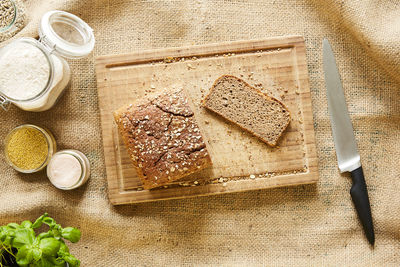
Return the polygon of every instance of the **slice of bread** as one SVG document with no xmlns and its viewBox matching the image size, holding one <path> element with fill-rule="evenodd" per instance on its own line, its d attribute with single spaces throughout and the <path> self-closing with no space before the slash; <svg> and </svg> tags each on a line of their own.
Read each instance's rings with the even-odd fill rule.
<svg viewBox="0 0 400 267">
<path fill-rule="evenodd" d="M 290 123 L 290 113 L 286 106 L 276 99 L 268 96 L 264 94 L 244 81 L 236 77 L 229 75 L 224 75 L 217 79 L 214 83 L 209 93 L 203 101 L 203 106 L 208 109 L 216 113 L 256 136 L 271 146 L 276 146 L 279 138 Z"/>
</svg>

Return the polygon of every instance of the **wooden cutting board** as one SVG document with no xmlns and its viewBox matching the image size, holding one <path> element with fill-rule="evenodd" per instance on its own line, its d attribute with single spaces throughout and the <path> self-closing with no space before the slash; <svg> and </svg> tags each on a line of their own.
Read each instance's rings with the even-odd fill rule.
<svg viewBox="0 0 400 267">
<path fill-rule="evenodd" d="M 313 124 L 313 120 L 304 41 L 302 36 L 288 36 L 262 40 L 242 41 L 205 45 L 144 51 L 122 55 L 101 56 L 96 59 L 96 67 L 102 131 L 109 197 L 112 204 L 123 204 L 233 192 L 268 188 L 282 186 L 315 183 L 318 179 L 317 160 Z M 183 88 L 192 100 L 195 116 L 205 138 L 208 142 L 207 146 L 213 161 L 213 167 L 198 173 L 166 188 L 143 190 L 113 120 L 112 112 L 120 107 L 148 94 L 172 87 Z M 282 101 L 289 109 L 292 115 L 292 120 L 287 130 L 280 140 L 278 148 L 272 148 L 244 131 L 202 108 L 199 104 L 215 80 L 223 74 L 230 74 L 241 78 L 262 91 Z"/>
</svg>

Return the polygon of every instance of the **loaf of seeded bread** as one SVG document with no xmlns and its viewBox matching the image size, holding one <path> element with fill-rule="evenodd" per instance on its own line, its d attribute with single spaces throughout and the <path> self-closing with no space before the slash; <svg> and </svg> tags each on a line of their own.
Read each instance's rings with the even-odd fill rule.
<svg viewBox="0 0 400 267">
<path fill-rule="evenodd" d="M 244 81 L 236 77 L 228 75 L 224 75 L 216 80 L 209 93 L 203 101 L 203 106 L 208 109 L 216 113 L 256 136 L 271 146 L 276 146 L 279 138 L 290 123 L 290 113 L 286 106 L 276 99 L 267 96 Z"/>
<path fill-rule="evenodd" d="M 211 165 L 211 160 L 207 150 L 206 146 L 184 92 L 179 90 L 165 92 L 158 95 L 140 100 L 137 103 L 125 106 L 114 112 L 114 117 L 134 165 L 145 189 L 150 189 L 168 184 L 190 174 L 205 168 Z"/>
</svg>

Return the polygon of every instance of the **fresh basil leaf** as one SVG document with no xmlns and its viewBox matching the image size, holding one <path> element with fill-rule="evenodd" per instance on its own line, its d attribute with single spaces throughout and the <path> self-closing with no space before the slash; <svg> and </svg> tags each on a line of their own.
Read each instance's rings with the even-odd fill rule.
<svg viewBox="0 0 400 267">
<path fill-rule="evenodd" d="M 32 228 L 35 229 L 40 227 L 43 223 L 43 219 L 49 215 L 46 212 L 45 214 L 41 216 L 33 223 Z"/>
<path fill-rule="evenodd" d="M 67 227 L 63 229 L 62 229 L 61 233 L 62 237 L 72 242 L 73 243 L 75 243 L 79 241 L 81 237 L 81 232 L 79 229 L 71 227 Z"/>
<path fill-rule="evenodd" d="M 8 247 L 9 245 L 10 247 L 13 240 L 13 236 L 11 235 L 7 235 L 3 241 L 2 240 L 3 245 Z"/>
<path fill-rule="evenodd" d="M 57 229 L 54 229 L 50 230 L 50 231 L 53 237 L 57 239 L 61 239 L 61 234 L 59 230 Z"/>
<path fill-rule="evenodd" d="M 21 224 L 21 227 L 27 228 L 31 228 L 32 224 L 33 223 L 28 220 L 25 220 L 27 221 L 23 221 Z"/>
<path fill-rule="evenodd" d="M 45 238 L 52 237 L 54 236 L 52 235 L 51 231 L 47 231 L 49 232 L 44 232 L 39 234 L 37 237 L 38 240 Z"/>
<path fill-rule="evenodd" d="M 34 261 L 39 261 L 41 259 L 42 255 L 42 251 L 38 248 L 33 248 L 32 250 L 32 254 Z"/>
<path fill-rule="evenodd" d="M 11 242 L 12 240 L 15 236 L 15 230 L 11 228 L 7 227 L 5 227 L 4 230 L 4 239 L 3 237 L 2 242 Z"/>
<path fill-rule="evenodd" d="M 50 226 L 50 227 L 54 227 L 52 226 L 56 225 L 56 223 L 54 219 L 50 217 L 47 217 L 43 218 L 43 223 L 44 223 Z"/>
<path fill-rule="evenodd" d="M 35 234 L 32 228 L 23 228 L 21 229 L 20 229 L 15 232 L 15 236 L 12 243 L 12 246 L 18 249 L 25 245 L 32 245 L 35 238 Z"/>
<path fill-rule="evenodd" d="M 63 255 L 62 258 L 68 263 L 70 267 L 79 267 L 80 265 L 80 261 L 77 259 L 72 255 L 68 253 L 68 254 Z"/>
<path fill-rule="evenodd" d="M 39 247 L 40 239 L 37 238 L 37 236 L 34 240 L 34 242 L 32 244 L 33 247 Z"/>
<path fill-rule="evenodd" d="M 9 223 L 7 226 L 12 229 L 17 229 L 22 227 L 18 224 L 16 223 Z"/>
<path fill-rule="evenodd" d="M 3 226 L 1 226 L 0 229 L 0 241 L 6 240 L 5 239 L 7 235 L 7 231 L 5 227 Z"/>
<path fill-rule="evenodd" d="M 43 256 L 44 262 L 47 264 L 51 264 L 48 266 L 57 267 L 65 267 L 65 262 L 64 260 L 60 258 L 56 258 L 51 256 Z M 47 267 L 47 265 L 45 266 Z"/>
<path fill-rule="evenodd" d="M 43 254 L 45 255 L 52 256 L 56 256 L 61 244 L 62 243 L 54 238 L 45 238 L 40 240 L 39 246 L 42 251 Z"/>
<path fill-rule="evenodd" d="M 59 257 L 55 258 L 52 258 L 52 261 L 55 266 L 62 266 L 64 267 L 65 265 L 65 260 Z"/>
<path fill-rule="evenodd" d="M 60 247 L 58 254 L 59 256 L 60 254 L 61 253 L 69 253 L 69 249 L 68 246 L 63 242 L 65 241 L 62 241 Z"/>
<path fill-rule="evenodd" d="M 53 257 L 43 256 L 40 261 L 39 261 L 37 266 L 40 267 L 64 267 L 64 264 L 59 265 L 59 264 L 54 263 L 53 260 L 54 259 Z"/>
<path fill-rule="evenodd" d="M 33 260 L 33 256 L 32 251 L 29 245 L 24 245 L 26 246 L 22 246 L 18 251 L 16 255 L 16 259 L 17 263 L 20 267 L 24 267 L 29 265 Z"/>
<path fill-rule="evenodd" d="M 47 212 L 41 216 L 33 223 L 27 220 L 22 222 L 21 225 L 15 223 L 11 223 L 5 226 L 0 226 L 0 242 L 1 246 L 5 247 L 18 249 L 18 262 L 19 266 L 34 267 L 65 267 L 66 263 L 68 263 L 70 267 L 78 267 L 81 263 L 73 255 L 69 254 L 69 248 L 64 242 L 63 238 L 72 242 L 78 242 L 81 237 L 81 233 L 78 229 L 71 227 L 66 227 L 64 230 L 61 225 L 57 224 L 53 218 L 48 217 Z M 38 228 L 44 224 L 46 224 L 50 227 L 48 232 L 42 233 L 35 237 L 34 229 Z M 1 248 L 0 250 L 0 258 L 1 256 Z"/>
</svg>

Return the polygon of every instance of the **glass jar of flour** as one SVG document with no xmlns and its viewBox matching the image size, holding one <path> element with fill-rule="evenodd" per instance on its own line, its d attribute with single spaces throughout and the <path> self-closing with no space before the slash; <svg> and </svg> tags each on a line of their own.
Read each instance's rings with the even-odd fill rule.
<svg viewBox="0 0 400 267">
<path fill-rule="evenodd" d="M 47 110 L 53 107 L 67 87 L 70 80 L 70 69 L 68 64 L 64 58 L 81 58 L 90 54 L 94 47 L 95 42 L 93 31 L 88 24 L 78 17 L 72 14 L 61 11 L 50 11 L 42 17 L 39 27 L 39 40 L 32 38 L 21 38 L 14 41 L 0 49 L 0 106 L 7 110 L 8 105 L 12 103 L 20 108 L 24 110 L 38 112 Z"/>
</svg>

